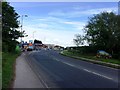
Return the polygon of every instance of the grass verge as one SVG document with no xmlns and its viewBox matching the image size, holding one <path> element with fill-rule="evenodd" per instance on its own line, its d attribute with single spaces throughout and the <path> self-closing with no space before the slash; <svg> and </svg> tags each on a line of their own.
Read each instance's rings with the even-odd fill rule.
<svg viewBox="0 0 120 90">
<path fill-rule="evenodd" d="M 3 51 L 2 56 L 2 88 L 10 88 L 11 83 L 14 77 L 14 66 L 16 58 L 21 54 L 19 53 L 14 54 L 16 53 L 4 53 Z"/>
<path fill-rule="evenodd" d="M 61 52 L 61 54 L 67 56 L 81 60 L 87 61 L 97 64 L 99 64 L 111 67 L 119 69 L 117 68 L 120 68 L 120 60 L 114 59 L 108 59 L 100 58 L 96 58 L 95 55 L 82 55 L 78 53 L 74 52 L 70 52 L 70 51 L 65 50 Z"/>
<path fill-rule="evenodd" d="M 0 89 L 2 89 L 2 52 L 0 52 Z"/>
</svg>

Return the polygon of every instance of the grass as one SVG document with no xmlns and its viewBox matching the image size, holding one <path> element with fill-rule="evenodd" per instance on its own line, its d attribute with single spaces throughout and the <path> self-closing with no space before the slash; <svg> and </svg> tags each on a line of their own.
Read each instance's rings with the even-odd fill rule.
<svg viewBox="0 0 120 90">
<path fill-rule="evenodd" d="M 2 52 L 0 52 L 0 90 L 2 86 Z"/>
<path fill-rule="evenodd" d="M 90 55 L 91 54 L 87 55 L 89 54 L 85 55 L 82 55 L 76 52 L 71 52 L 66 50 L 62 52 L 64 53 L 62 54 L 73 57 L 79 57 L 77 58 L 81 57 L 94 60 L 99 61 L 105 62 L 109 63 L 116 64 L 120 65 L 120 60 L 114 59 L 110 59 L 100 58 L 96 58 L 96 56 L 92 54 Z"/>
<path fill-rule="evenodd" d="M 20 53 L 14 54 L 16 53 L 4 53 L 3 51 L 2 56 L 2 88 L 9 88 L 11 83 L 13 79 L 14 73 L 14 67 L 15 61 L 18 56 Z"/>
</svg>

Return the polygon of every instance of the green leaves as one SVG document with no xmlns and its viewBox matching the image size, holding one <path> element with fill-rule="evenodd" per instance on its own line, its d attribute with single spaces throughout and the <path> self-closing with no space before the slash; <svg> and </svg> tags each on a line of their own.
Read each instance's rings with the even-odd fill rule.
<svg viewBox="0 0 120 90">
<path fill-rule="evenodd" d="M 13 7 L 9 5 L 10 4 L 6 2 L 2 2 L 2 17 L 1 15 L 2 23 L 2 34 L 3 44 L 2 42 L 3 46 L 2 44 L 3 48 L 3 52 L 5 49 L 5 51 L 9 50 L 8 51 L 16 50 L 14 49 L 16 45 L 16 38 L 17 40 L 20 36 L 20 31 L 15 30 L 19 27 L 17 19 L 19 18 L 18 14 L 16 13 Z"/>
<path fill-rule="evenodd" d="M 88 22 L 88 23 L 84 29 L 86 33 L 87 33 L 85 37 L 86 37 L 87 41 L 93 45 L 94 46 L 98 46 L 100 50 L 101 49 L 104 49 L 110 52 L 110 53 L 117 52 L 115 51 L 119 52 L 120 48 L 120 16 L 116 15 L 112 12 L 108 13 L 109 12 L 105 12 L 98 14 L 93 17 L 91 17 L 89 21 Z M 117 49 L 116 51 L 114 50 Z"/>
</svg>

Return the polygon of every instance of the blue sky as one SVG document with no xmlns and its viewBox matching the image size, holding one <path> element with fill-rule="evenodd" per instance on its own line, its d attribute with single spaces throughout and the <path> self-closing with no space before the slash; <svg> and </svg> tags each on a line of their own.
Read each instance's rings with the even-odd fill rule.
<svg viewBox="0 0 120 90">
<path fill-rule="evenodd" d="M 85 34 L 83 30 L 84 26 L 87 24 L 88 18 L 89 17 L 93 16 L 93 14 L 97 14 L 104 11 L 110 12 L 112 11 L 117 14 L 118 6 L 117 2 L 11 2 L 10 5 L 11 5 L 15 8 L 16 12 L 20 15 L 28 15 L 28 17 L 24 17 L 23 24 L 24 25 L 23 28 L 26 32 L 28 35 L 28 37 L 23 38 L 23 40 L 28 41 L 29 39 L 33 39 L 33 35 L 34 33 L 34 38 L 37 39 L 41 40 L 43 43 L 50 44 L 55 44 L 63 46 L 74 46 L 73 39 L 75 34 L 79 34 L 83 35 Z"/>
</svg>

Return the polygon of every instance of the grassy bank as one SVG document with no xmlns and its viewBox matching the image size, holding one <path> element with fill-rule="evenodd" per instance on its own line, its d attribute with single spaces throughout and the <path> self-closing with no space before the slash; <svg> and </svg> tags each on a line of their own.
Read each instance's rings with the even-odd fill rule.
<svg viewBox="0 0 120 90">
<path fill-rule="evenodd" d="M 20 55 L 20 53 L 14 54 L 16 53 L 2 53 L 2 88 L 9 88 L 11 83 L 13 79 L 14 73 L 14 66 L 16 58 Z"/>
<path fill-rule="evenodd" d="M 115 64 L 120 65 L 120 60 L 114 59 L 108 59 L 100 58 L 96 58 L 96 56 L 91 54 L 92 55 L 88 54 L 90 55 L 86 54 L 82 55 L 76 52 L 70 51 L 65 50 L 65 52 L 64 50 L 61 54 L 71 57 L 81 60 L 85 60 L 80 58 L 83 57 L 81 58 L 86 58 L 85 62 L 86 61 L 90 61 L 86 59 L 90 59 L 94 61 L 99 61 L 107 63 Z M 99 64 L 103 64 L 105 63 L 96 62 Z M 114 66 L 113 65 L 113 67 L 114 67 Z"/>
</svg>

